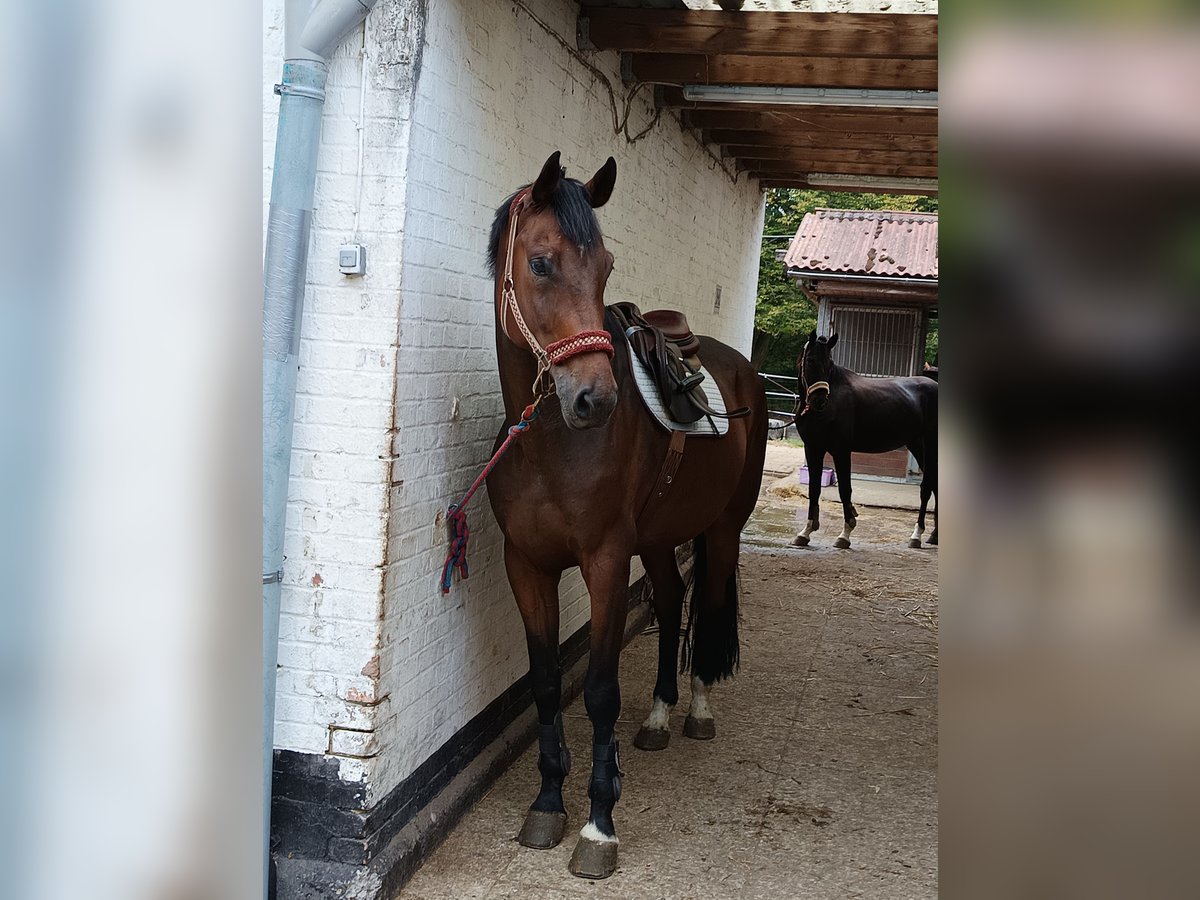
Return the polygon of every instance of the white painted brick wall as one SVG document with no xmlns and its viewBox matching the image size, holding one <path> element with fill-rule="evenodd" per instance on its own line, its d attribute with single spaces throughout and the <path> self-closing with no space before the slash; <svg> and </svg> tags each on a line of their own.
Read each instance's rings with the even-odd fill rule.
<svg viewBox="0 0 1200 900">
<path fill-rule="evenodd" d="M 527 670 L 524 636 L 500 560 L 500 535 L 483 492 L 471 506 L 471 578 L 444 598 L 436 587 L 447 539 L 439 515 L 470 483 L 487 457 L 502 415 L 495 364 L 491 282 L 483 267 L 486 238 L 495 208 L 508 193 L 534 176 L 550 151 L 560 149 L 571 176 L 587 179 L 611 153 L 620 166 L 616 193 L 600 214 L 607 244 L 618 260 L 606 297 L 686 309 L 694 328 L 749 350 L 763 201 L 755 183 L 732 184 L 705 149 L 668 114 L 635 146 L 612 134 L 608 92 L 522 8 L 509 3 L 438 0 L 428 3 L 426 38 L 415 99 L 411 82 L 418 0 L 383 0 L 371 14 L 366 31 L 369 62 L 360 240 L 368 246 L 368 275 L 348 280 L 336 270 L 336 248 L 350 238 L 354 211 L 361 30 L 347 37 L 330 65 L 310 254 L 289 504 L 275 746 L 338 757 L 343 778 L 368 781 L 370 803 L 383 796 Z M 278 103 L 271 91 L 281 69 L 283 0 L 267 0 L 264 9 L 264 224 Z M 527 0 L 528 9 L 573 47 L 577 5 L 569 0 Z M 588 618 L 587 596 L 577 573 L 567 573 L 562 586 L 562 637 L 575 632 Z M 617 55 L 590 54 L 624 100 Z M 653 115 L 646 89 L 630 115 L 635 132 Z M 711 312 L 717 284 L 723 287 L 721 315 Z"/>
<path fill-rule="evenodd" d="M 380 697 L 378 681 L 400 299 L 401 241 L 410 108 L 415 0 L 388 0 L 373 12 L 366 29 L 367 81 L 364 115 L 363 200 L 359 216 L 359 240 L 368 246 L 368 275 L 350 279 L 337 272 L 337 248 L 353 238 L 358 158 L 361 69 L 364 30 L 360 27 L 342 42 L 330 63 L 321 139 L 302 334 L 286 538 L 275 732 L 276 747 L 338 756 L 343 779 L 365 780 L 379 745 L 374 734 Z M 264 224 L 267 213 L 278 106 L 272 87 L 282 75 L 283 0 L 264 3 Z"/>
<path fill-rule="evenodd" d="M 719 337 L 747 352 L 750 347 L 763 199 L 754 182 L 733 184 L 703 147 L 668 114 L 637 145 L 613 135 L 608 94 L 591 73 L 536 23 L 527 10 L 512 4 L 440 0 L 429 5 L 424 57 L 413 111 L 405 224 L 393 480 L 388 555 L 380 688 L 388 697 L 376 726 L 380 751 L 370 778 L 370 797 L 379 799 L 528 669 L 523 632 L 502 567 L 500 534 L 483 493 L 477 494 L 471 509 L 470 577 L 444 598 L 436 585 L 447 545 L 440 513 L 464 491 L 486 460 L 502 416 L 495 362 L 491 279 L 485 274 L 484 253 L 494 210 L 511 190 L 534 177 L 548 154 L 559 148 L 570 175 L 587 180 L 611 153 L 618 161 L 617 191 L 600 216 L 607 246 L 618 258 L 606 299 L 632 299 L 644 308 L 671 306 L 685 309 L 695 330 Z M 567 0 L 527 0 L 528 9 L 573 47 L 578 5 Z M 569 636 L 589 618 L 586 592 L 576 570 L 562 582 L 561 636 Z M 624 100 L 617 54 L 590 54 Z M 654 114 L 645 88 L 631 115 L 635 134 Z M 712 311 L 716 285 L 723 286 L 721 315 Z M 455 397 L 461 406 L 457 420 L 450 417 Z"/>
</svg>

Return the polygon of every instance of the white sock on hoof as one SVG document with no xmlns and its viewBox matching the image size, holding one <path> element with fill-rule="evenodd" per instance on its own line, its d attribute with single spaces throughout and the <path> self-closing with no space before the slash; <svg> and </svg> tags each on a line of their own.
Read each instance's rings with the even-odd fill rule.
<svg viewBox="0 0 1200 900">
<path fill-rule="evenodd" d="M 923 535 L 923 531 L 918 524 L 917 526 L 914 527 L 914 531 L 911 537 L 912 540 L 920 541 Z"/>
<path fill-rule="evenodd" d="M 603 834 L 594 824 L 589 821 L 580 831 L 580 839 L 589 841 L 615 844 L 619 843 L 618 839 L 615 835 L 611 836 Z"/>
<path fill-rule="evenodd" d="M 848 540 L 852 531 L 856 525 L 856 520 L 850 519 L 845 519 L 843 529 L 840 538 Z"/>
<path fill-rule="evenodd" d="M 650 730 L 665 730 L 669 729 L 669 719 L 673 707 L 665 703 L 661 698 L 654 697 L 652 708 L 647 718 L 643 724 L 643 727 Z"/>
<path fill-rule="evenodd" d="M 691 683 L 692 689 L 692 700 L 689 715 L 695 719 L 712 719 L 713 715 L 709 707 L 708 698 L 710 686 L 706 686 L 700 678 L 694 676 Z"/>
</svg>

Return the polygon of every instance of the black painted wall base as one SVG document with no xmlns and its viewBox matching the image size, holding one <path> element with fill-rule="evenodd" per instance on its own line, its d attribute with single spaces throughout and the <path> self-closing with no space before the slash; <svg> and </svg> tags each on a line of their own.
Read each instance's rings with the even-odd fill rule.
<svg viewBox="0 0 1200 900">
<path fill-rule="evenodd" d="M 527 674 L 498 697 L 371 809 L 366 809 L 366 786 L 339 780 L 337 760 L 323 755 L 276 750 L 274 760 L 271 845 L 279 900 L 315 900 L 333 897 L 377 899 L 397 891 L 462 816 L 534 739 L 536 720 Z M 586 668 L 589 628 L 586 624 L 563 643 L 561 650 L 564 706 L 580 693 Z M 648 582 L 643 577 L 630 588 L 626 643 L 642 630 L 650 617 Z"/>
</svg>

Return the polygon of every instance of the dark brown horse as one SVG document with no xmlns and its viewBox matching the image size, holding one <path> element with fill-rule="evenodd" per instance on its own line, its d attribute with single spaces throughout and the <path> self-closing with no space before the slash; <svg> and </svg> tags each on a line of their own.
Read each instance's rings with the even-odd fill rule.
<svg viewBox="0 0 1200 900">
<path fill-rule="evenodd" d="M 604 289 L 613 265 L 593 211 L 610 199 L 617 173 L 611 157 L 587 184 L 565 177 L 557 151 L 547 160 L 535 183 L 513 195 L 497 210 L 488 254 L 496 278 L 497 356 L 507 419 L 496 445 L 543 389 L 555 388 L 539 405 L 538 416 L 488 477 L 489 499 L 505 538 L 505 568 L 526 628 L 532 689 L 538 712 L 541 786 L 518 837 L 523 845 L 545 849 L 560 843 L 567 822 L 562 790 L 569 766 L 560 717 L 559 584 L 563 571 L 579 566 L 591 598 L 590 656 L 584 688 L 585 704 L 594 729 L 588 815 L 569 868 L 584 877 L 606 877 L 615 870 L 617 841 L 612 812 L 622 790 L 614 728 L 621 706 L 618 677 L 632 556 L 640 556 L 653 587 L 653 606 L 660 624 L 658 673 L 652 712 L 634 744 L 656 750 L 667 745 L 669 712 L 678 700 L 679 637 L 685 585 L 676 563 L 675 548 L 693 540 L 695 565 L 689 634 L 693 693 L 685 734 L 702 739 L 716 734 L 707 698 L 710 684 L 732 674 L 738 660 L 736 572 L 742 528 L 756 504 L 765 452 L 767 421 L 765 395 L 757 374 L 742 354 L 710 338 L 700 337 L 703 362 L 723 388 L 727 408 L 750 406 L 752 415 L 732 421 L 727 436 L 689 439 L 681 464 L 661 498 L 655 489 L 668 451 L 669 435 L 650 419 L 637 393 L 623 336 L 605 320 Z"/>
<path fill-rule="evenodd" d="M 796 410 L 795 425 L 804 444 L 809 478 L 809 512 L 805 529 L 792 541 L 794 546 L 808 546 L 811 533 L 819 528 L 820 477 L 826 452 L 832 456 L 844 515 L 844 527 L 834 546 L 848 549 L 858 513 L 853 505 L 850 464 L 852 452 L 879 453 L 907 447 L 922 468 L 921 501 L 917 524 L 908 546 L 920 549 L 928 502 L 937 492 L 937 381 L 924 377 L 879 378 L 862 376 L 833 362 L 832 351 L 838 335 L 818 338 L 814 329 L 806 343 L 797 365 L 802 393 Z M 938 544 L 935 509 L 935 524 L 928 543 Z"/>
</svg>

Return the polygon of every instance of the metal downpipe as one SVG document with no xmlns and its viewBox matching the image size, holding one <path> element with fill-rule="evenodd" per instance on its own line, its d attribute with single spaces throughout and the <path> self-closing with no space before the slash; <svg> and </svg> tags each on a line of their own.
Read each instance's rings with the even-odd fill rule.
<svg viewBox="0 0 1200 900">
<path fill-rule="evenodd" d="M 288 0 L 285 13 L 286 47 L 282 81 L 276 88 L 280 102 L 264 262 L 263 305 L 263 736 L 263 827 L 264 897 L 268 895 L 270 817 L 276 677 L 284 539 L 301 321 L 328 56 L 343 37 L 361 23 L 377 0 Z"/>
</svg>

